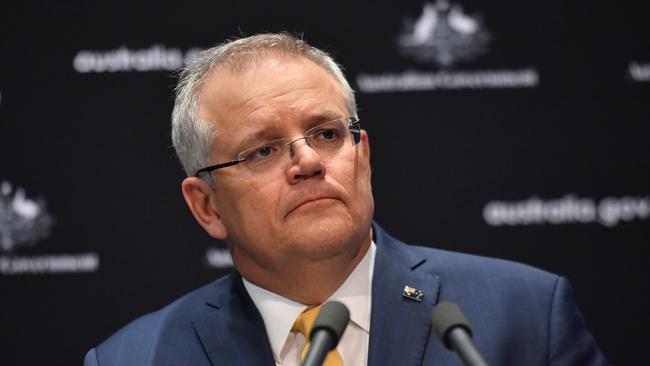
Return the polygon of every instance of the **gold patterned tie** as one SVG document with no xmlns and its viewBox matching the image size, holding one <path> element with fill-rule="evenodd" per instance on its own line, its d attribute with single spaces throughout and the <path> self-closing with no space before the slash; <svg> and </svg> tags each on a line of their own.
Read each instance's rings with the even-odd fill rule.
<svg viewBox="0 0 650 366">
<path fill-rule="evenodd" d="M 307 340 L 307 343 L 301 355 L 301 361 L 304 361 L 311 344 L 310 335 L 313 324 L 320 310 L 320 306 L 318 306 L 304 311 L 297 317 L 291 330 L 293 332 L 299 331 Z M 324 361 L 323 366 L 343 366 L 343 362 L 341 356 L 336 349 L 334 349 L 328 353 Z"/>
</svg>

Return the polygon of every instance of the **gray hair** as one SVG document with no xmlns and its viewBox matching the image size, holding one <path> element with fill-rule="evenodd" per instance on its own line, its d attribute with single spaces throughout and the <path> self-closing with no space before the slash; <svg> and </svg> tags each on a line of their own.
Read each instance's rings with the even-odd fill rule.
<svg viewBox="0 0 650 366">
<path fill-rule="evenodd" d="M 219 67 L 232 71 L 241 71 L 267 54 L 274 54 L 304 57 L 322 67 L 334 77 L 342 87 L 349 114 L 357 116 L 357 109 L 354 94 L 340 67 L 327 53 L 309 45 L 303 40 L 287 33 L 278 34 L 261 34 L 229 41 L 200 52 L 196 58 L 188 62 L 185 68 L 181 71 L 176 91 L 175 105 L 172 114 L 172 142 L 181 163 L 187 175 L 192 176 L 200 169 L 209 165 L 213 141 L 216 134 L 211 122 L 200 119 L 198 112 L 198 92 L 209 73 Z M 213 175 L 209 175 L 208 182 L 214 187 Z"/>
</svg>

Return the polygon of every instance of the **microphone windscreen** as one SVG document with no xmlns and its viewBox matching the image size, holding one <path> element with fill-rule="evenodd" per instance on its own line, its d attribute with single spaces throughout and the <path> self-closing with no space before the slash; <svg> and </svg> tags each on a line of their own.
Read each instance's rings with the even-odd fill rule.
<svg viewBox="0 0 650 366">
<path fill-rule="evenodd" d="M 326 329 L 334 335 L 334 343 L 333 348 L 337 345 L 339 340 L 343 333 L 350 319 L 350 314 L 348 308 L 340 302 L 332 301 L 333 302 L 328 302 L 322 305 L 319 313 L 316 319 L 315 319 L 311 333 L 312 336 L 318 329 Z"/>
<path fill-rule="evenodd" d="M 472 333 L 469 325 L 458 306 L 452 303 L 446 302 L 441 302 L 433 308 L 431 315 L 431 320 L 434 328 L 439 338 L 447 348 L 451 350 L 451 346 L 447 334 L 453 329 L 457 327 L 461 327 L 465 329 L 471 337 Z"/>
</svg>

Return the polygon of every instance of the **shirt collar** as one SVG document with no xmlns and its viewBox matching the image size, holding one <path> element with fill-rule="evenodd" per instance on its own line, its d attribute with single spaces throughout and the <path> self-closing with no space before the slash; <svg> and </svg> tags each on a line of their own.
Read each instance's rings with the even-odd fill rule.
<svg viewBox="0 0 650 366">
<path fill-rule="evenodd" d="M 252 300 L 263 318 L 275 360 L 280 361 L 279 356 L 296 318 L 307 306 L 274 293 L 253 284 L 242 277 L 244 285 Z M 350 311 L 351 321 L 366 332 L 370 332 L 371 286 L 374 269 L 376 246 L 373 240 L 368 250 L 357 266 L 344 282 L 326 301 L 338 301 L 347 306 Z"/>
</svg>

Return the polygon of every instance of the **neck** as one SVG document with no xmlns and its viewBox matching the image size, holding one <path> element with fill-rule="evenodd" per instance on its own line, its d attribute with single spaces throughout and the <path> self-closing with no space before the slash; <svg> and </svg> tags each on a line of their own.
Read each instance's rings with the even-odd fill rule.
<svg viewBox="0 0 650 366">
<path fill-rule="evenodd" d="M 369 249 L 372 235 L 369 235 L 355 253 L 347 253 L 335 257 L 317 261 L 311 260 L 298 260 L 286 265 L 281 266 L 273 271 L 258 267 L 248 268 L 244 271 L 238 266 L 242 276 L 252 283 L 267 290 L 297 302 L 308 305 L 320 305 L 339 288 L 364 257 Z"/>
</svg>

